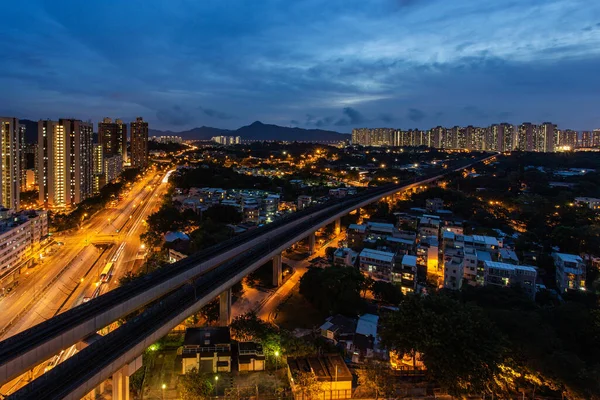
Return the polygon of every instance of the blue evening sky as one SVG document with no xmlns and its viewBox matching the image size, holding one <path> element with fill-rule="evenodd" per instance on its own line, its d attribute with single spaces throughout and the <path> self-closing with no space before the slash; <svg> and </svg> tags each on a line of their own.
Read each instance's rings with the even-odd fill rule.
<svg viewBox="0 0 600 400">
<path fill-rule="evenodd" d="M 600 128 L 600 0 L 166 0 L 25 0 L 3 2 L 0 29 L 0 115 L 34 119 L 68 117 L 97 121 L 105 116 L 129 119 L 142 115 L 154 128 L 180 130 L 202 125 L 233 129 L 257 120 L 288 126 L 315 127 L 348 132 L 355 126 L 384 126 L 425 129 L 437 125 L 484 125 L 504 121 L 513 123 L 551 121 L 578 130 Z"/>
</svg>

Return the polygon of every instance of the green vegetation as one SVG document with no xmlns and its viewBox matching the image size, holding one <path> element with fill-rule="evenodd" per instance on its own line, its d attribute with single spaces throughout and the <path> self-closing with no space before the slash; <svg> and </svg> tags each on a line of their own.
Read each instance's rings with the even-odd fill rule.
<svg viewBox="0 0 600 400">
<path fill-rule="evenodd" d="M 570 398 L 587 398 L 600 392 L 600 386 L 597 377 L 600 370 L 600 347 L 597 343 L 600 336 L 600 311 L 578 302 L 570 301 L 542 307 L 535 304 L 517 290 L 490 287 L 468 288 L 459 293 L 434 293 L 427 296 L 408 296 L 400 304 L 399 311 L 391 313 L 383 319 L 381 337 L 384 345 L 403 354 L 419 353 L 432 378 L 451 394 L 458 396 L 469 394 L 479 395 L 485 393 L 512 398 L 517 397 L 519 390 L 550 394 L 563 393 Z"/>
<path fill-rule="evenodd" d="M 209 399 L 214 393 L 214 387 L 212 381 L 212 375 L 198 372 L 195 368 L 179 377 L 178 385 L 178 389 L 182 399 L 186 400 Z"/>
<path fill-rule="evenodd" d="M 349 316 L 355 316 L 363 310 L 365 306 L 365 301 L 361 294 L 364 289 L 365 282 L 365 278 L 361 272 L 352 267 L 334 266 L 324 269 L 310 268 L 303 276 L 300 281 L 300 293 L 321 312 L 326 315 L 330 315 L 339 313 Z"/>
<path fill-rule="evenodd" d="M 239 316 L 233 320 L 230 326 L 232 336 L 239 341 L 255 341 L 262 344 L 267 361 L 273 365 L 276 358 L 280 356 L 291 357 L 298 357 L 316 354 L 317 349 L 314 344 L 300 338 L 296 337 L 286 330 L 280 329 L 274 325 L 262 320 L 254 313 L 250 312 Z M 279 366 L 283 365 L 281 360 L 279 360 Z"/>
</svg>

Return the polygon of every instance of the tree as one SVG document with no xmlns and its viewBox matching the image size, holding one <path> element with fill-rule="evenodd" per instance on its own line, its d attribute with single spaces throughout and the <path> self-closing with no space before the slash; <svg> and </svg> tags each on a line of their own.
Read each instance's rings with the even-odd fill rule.
<svg viewBox="0 0 600 400">
<path fill-rule="evenodd" d="M 295 371 L 292 375 L 293 382 L 296 387 L 297 385 L 296 391 L 301 392 L 305 399 L 314 399 L 319 398 L 322 391 L 322 385 L 318 380 L 315 374 L 311 372 L 307 372 Z"/>
<path fill-rule="evenodd" d="M 393 381 L 388 365 L 382 363 L 377 361 L 370 360 L 365 364 L 363 368 L 355 370 L 358 376 L 358 385 L 362 396 L 374 396 L 376 400 L 381 396 L 386 396 L 386 398 L 393 395 L 393 385 L 391 384 Z"/>
<path fill-rule="evenodd" d="M 382 321 L 381 339 L 384 346 L 401 354 L 420 352 L 423 361 L 433 379 L 451 394 L 456 395 L 472 393 L 478 394 L 488 391 L 499 392 L 494 380 L 504 356 L 504 338 L 493 325 L 477 307 L 467 304 L 463 304 L 444 295 L 435 293 L 424 297 L 413 295 L 407 296 L 401 303 L 398 311 L 388 314 Z"/>
<path fill-rule="evenodd" d="M 178 388 L 183 400 L 187 400 L 206 399 L 210 398 L 214 390 L 212 382 L 208 376 L 197 371 L 197 369 L 193 368 L 185 374 L 179 377 Z"/>
<path fill-rule="evenodd" d="M 395 305 L 399 304 L 403 297 L 402 292 L 399 287 L 395 284 L 389 282 L 381 281 L 375 281 L 371 288 L 372 293 L 376 300 L 387 303 Z"/>
<path fill-rule="evenodd" d="M 310 268 L 301 278 L 299 291 L 305 298 L 319 309 L 323 314 L 328 315 L 339 313 L 350 316 L 354 316 L 364 308 L 365 302 L 361 295 L 361 291 L 365 278 L 356 268 L 339 266 L 334 266 L 329 268 L 323 269 Z"/>
</svg>

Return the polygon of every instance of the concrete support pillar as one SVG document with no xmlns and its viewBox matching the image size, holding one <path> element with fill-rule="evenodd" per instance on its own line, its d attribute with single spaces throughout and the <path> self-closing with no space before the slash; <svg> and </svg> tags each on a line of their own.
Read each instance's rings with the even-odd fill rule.
<svg viewBox="0 0 600 400">
<path fill-rule="evenodd" d="M 341 222 L 340 218 L 339 218 L 335 220 L 334 234 L 337 235 L 339 235 L 341 231 Z"/>
<path fill-rule="evenodd" d="M 231 288 L 219 294 L 220 310 L 220 326 L 228 326 L 231 321 Z"/>
<path fill-rule="evenodd" d="M 273 271 L 273 286 L 278 287 L 282 284 L 282 254 L 278 254 L 273 257 L 272 261 Z"/>
<path fill-rule="evenodd" d="M 309 240 L 309 254 L 311 255 L 315 253 L 315 234 L 313 233 L 311 233 L 308 238 Z"/>
<path fill-rule="evenodd" d="M 113 374 L 112 379 L 112 400 L 127 400 L 123 397 L 124 387 L 123 371 L 119 370 Z M 128 393 L 128 386 L 127 391 Z"/>
</svg>

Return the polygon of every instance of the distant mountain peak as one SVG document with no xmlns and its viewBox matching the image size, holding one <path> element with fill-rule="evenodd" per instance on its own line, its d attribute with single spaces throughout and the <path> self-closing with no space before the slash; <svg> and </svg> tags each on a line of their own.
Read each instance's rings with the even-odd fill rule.
<svg viewBox="0 0 600 400">
<path fill-rule="evenodd" d="M 204 126 L 180 132 L 162 131 L 150 129 L 149 134 L 154 136 L 171 135 L 175 135 L 180 136 L 185 139 L 209 140 L 215 136 L 239 136 L 244 140 L 269 140 L 292 141 L 310 141 L 315 142 L 338 141 L 349 139 L 350 135 L 327 130 L 315 129 L 305 129 L 296 127 L 292 128 L 269 124 L 265 124 L 260 121 L 255 121 L 249 125 L 244 126 L 236 130 L 228 130 Z"/>
</svg>

